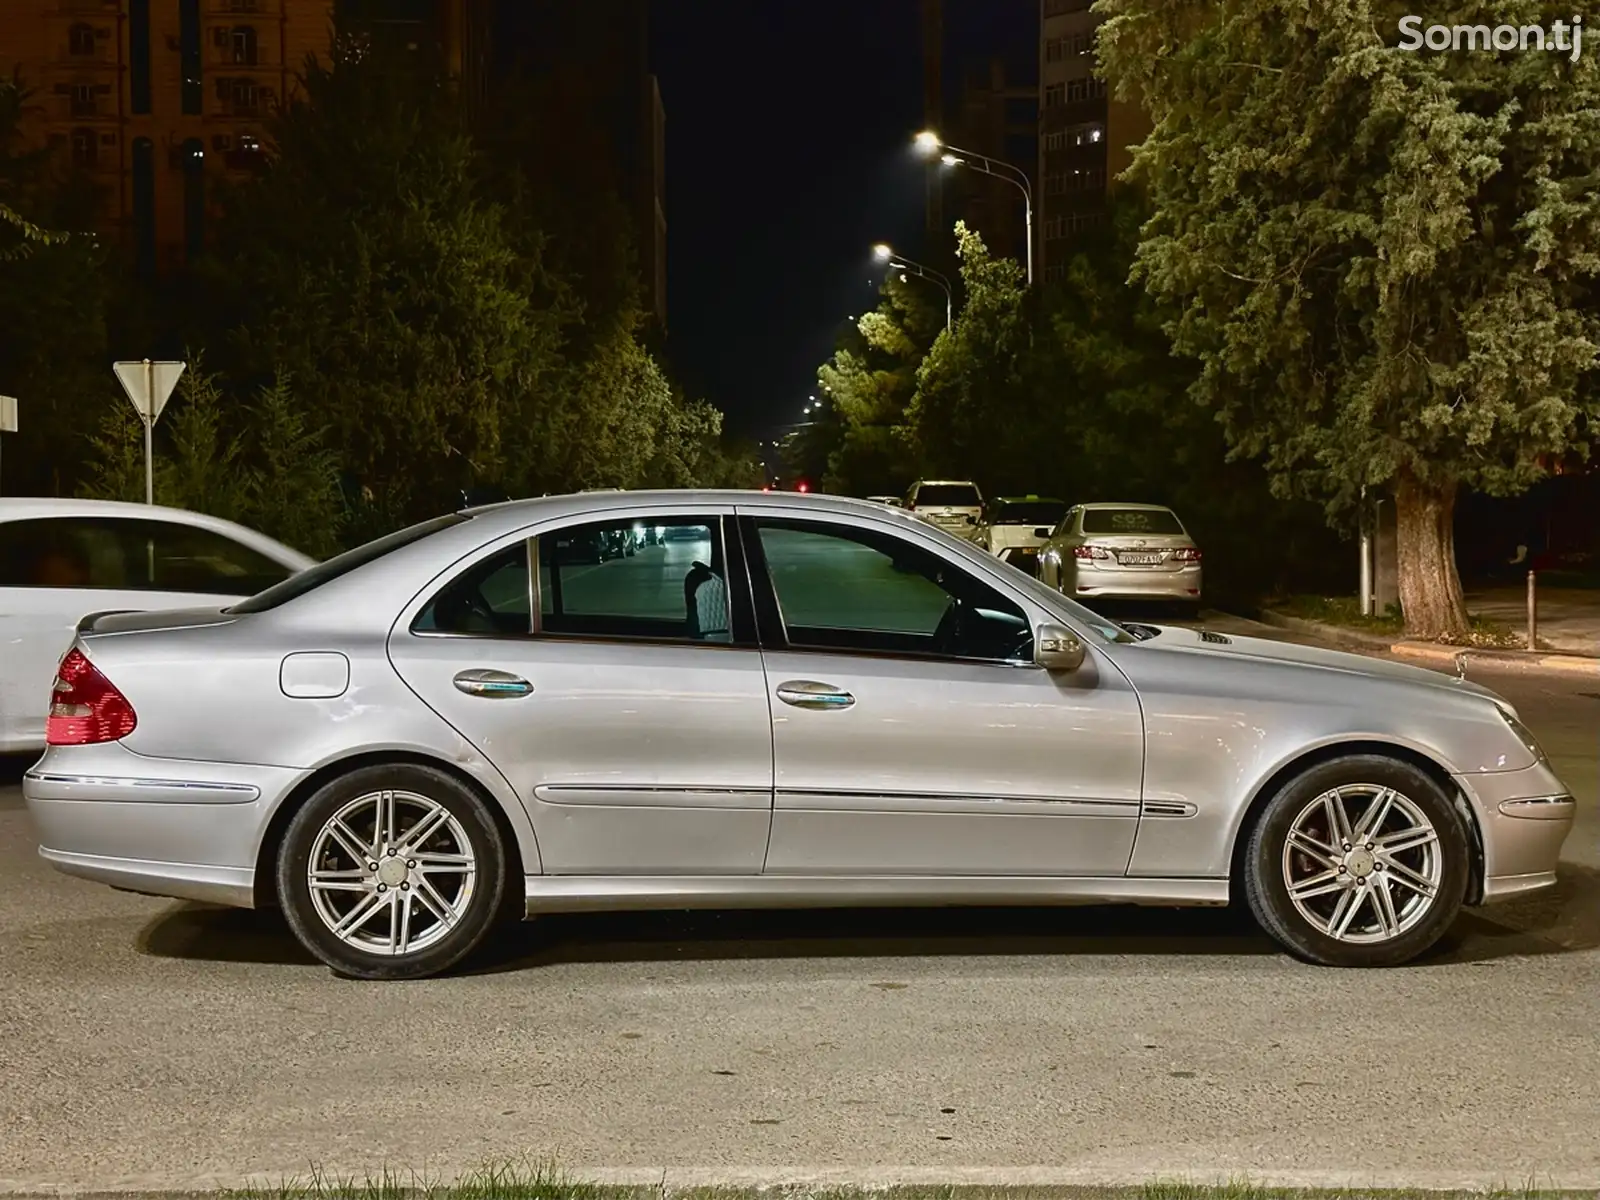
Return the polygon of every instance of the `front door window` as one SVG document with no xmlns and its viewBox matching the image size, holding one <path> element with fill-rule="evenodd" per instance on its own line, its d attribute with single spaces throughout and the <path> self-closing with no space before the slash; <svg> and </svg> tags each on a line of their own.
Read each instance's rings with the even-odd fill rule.
<svg viewBox="0 0 1600 1200">
<path fill-rule="evenodd" d="M 923 547 L 871 529 L 778 519 L 757 519 L 755 526 L 789 647 L 796 648 L 1005 661 L 1032 660 L 1032 636 L 1029 622 L 1020 607 L 991 587 Z"/>
</svg>

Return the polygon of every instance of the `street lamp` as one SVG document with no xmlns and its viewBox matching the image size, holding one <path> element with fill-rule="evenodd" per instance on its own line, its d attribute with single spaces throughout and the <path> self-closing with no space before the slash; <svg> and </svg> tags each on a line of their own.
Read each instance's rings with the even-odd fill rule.
<svg viewBox="0 0 1600 1200">
<path fill-rule="evenodd" d="M 947 166 L 963 166 L 1006 181 L 1019 188 L 1024 197 L 1027 241 L 1026 264 L 1027 282 L 1032 287 L 1034 275 L 1033 221 L 1031 184 L 1025 172 L 1009 163 L 950 145 L 931 130 L 924 130 L 916 135 L 914 142 L 919 152 L 928 157 L 940 152 L 940 161 Z"/>
<path fill-rule="evenodd" d="M 879 243 L 873 247 L 875 257 L 893 268 L 912 272 L 922 278 L 934 283 L 943 290 L 946 296 L 946 330 L 951 327 L 953 315 L 953 293 L 949 279 L 941 273 L 895 253 L 887 243 Z"/>
</svg>

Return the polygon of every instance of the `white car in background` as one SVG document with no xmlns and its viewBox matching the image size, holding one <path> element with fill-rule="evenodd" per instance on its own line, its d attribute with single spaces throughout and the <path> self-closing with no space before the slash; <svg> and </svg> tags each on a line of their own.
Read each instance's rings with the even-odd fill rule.
<svg viewBox="0 0 1600 1200">
<path fill-rule="evenodd" d="M 314 560 L 270 538 L 231 522 L 189 511 L 130 503 L 72 499 L 0 498 L 0 754 L 43 749 L 52 682 L 60 658 L 72 642 L 78 622 L 88 614 L 116 610 L 147 611 L 231 604 L 314 565 Z"/>
<path fill-rule="evenodd" d="M 1078 505 L 1071 509 L 1039 553 L 1039 580 L 1076 600 L 1157 601 L 1176 604 L 1187 618 L 1199 616 L 1202 593 L 1202 553 L 1172 509 L 1156 504 L 1104 502 Z"/>
<path fill-rule="evenodd" d="M 983 512 L 984 500 L 976 484 L 972 481 L 938 480 L 920 480 L 913 484 L 906 497 L 903 507 L 947 533 L 970 541 L 974 538 Z"/>
<path fill-rule="evenodd" d="M 1030 495 L 993 498 L 987 505 L 975 539 L 978 545 L 996 557 L 1037 577 L 1037 554 L 1063 519 L 1069 505 L 1061 499 Z"/>
</svg>

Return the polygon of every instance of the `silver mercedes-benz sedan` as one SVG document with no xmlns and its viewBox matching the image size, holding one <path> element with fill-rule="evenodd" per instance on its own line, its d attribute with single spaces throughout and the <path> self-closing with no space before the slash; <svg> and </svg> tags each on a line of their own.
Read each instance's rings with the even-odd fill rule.
<svg viewBox="0 0 1600 1200">
<path fill-rule="evenodd" d="M 277 906 L 309 951 L 346 976 L 394 980 L 445 971 L 480 943 L 503 914 L 654 907 L 1129 903 L 1223 905 L 1238 896 L 1287 950 L 1316 963 L 1381 966 L 1409 961 L 1439 939 L 1460 909 L 1550 886 L 1575 803 L 1512 708 L 1488 690 L 1444 675 L 1327 651 L 1181 629 L 1112 623 L 914 515 L 867 502 L 784 493 L 593 493 L 500 504 L 435 519 L 331 559 L 230 608 L 86 616 L 58 669 L 45 753 L 23 785 L 45 858 L 62 870 L 133 891 L 244 906 Z M 597 558 L 595 544 L 632 534 L 634 555 Z"/>
</svg>

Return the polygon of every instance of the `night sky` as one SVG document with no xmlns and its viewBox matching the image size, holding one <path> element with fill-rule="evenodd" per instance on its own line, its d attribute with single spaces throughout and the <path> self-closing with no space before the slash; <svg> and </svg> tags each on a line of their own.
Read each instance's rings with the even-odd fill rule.
<svg viewBox="0 0 1600 1200">
<path fill-rule="evenodd" d="M 922 127 L 921 34 L 918 0 L 658 0 L 651 10 L 652 54 L 666 113 L 668 300 L 671 369 L 692 395 L 701 395 L 727 412 L 729 428 L 750 436 L 801 418 L 801 408 L 849 315 L 859 315 L 877 302 L 871 245 L 885 240 L 915 257 L 923 241 L 923 165 L 911 151 L 911 138 Z M 946 41 L 970 53 L 1027 46 L 1037 29 L 1037 0 L 989 0 L 967 5 L 947 2 Z"/>
</svg>

